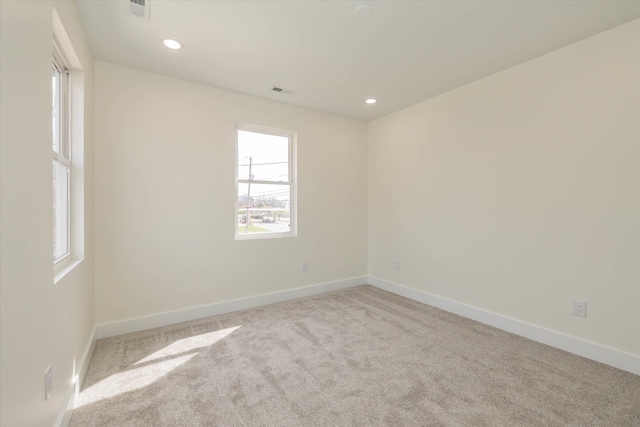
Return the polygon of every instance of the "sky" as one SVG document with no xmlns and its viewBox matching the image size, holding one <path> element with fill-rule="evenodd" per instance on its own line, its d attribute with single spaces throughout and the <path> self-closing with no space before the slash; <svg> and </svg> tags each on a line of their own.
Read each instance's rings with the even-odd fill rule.
<svg viewBox="0 0 640 427">
<path fill-rule="evenodd" d="M 249 179 L 249 164 L 251 159 L 251 172 L 252 180 L 288 183 L 289 177 L 289 141 L 288 137 L 238 130 L 238 179 Z M 288 185 L 283 185 L 263 183 L 251 183 L 251 197 L 274 197 L 279 200 L 288 201 L 290 197 L 289 193 L 290 189 Z M 238 195 L 246 195 L 248 191 L 248 183 L 238 183 Z"/>
</svg>

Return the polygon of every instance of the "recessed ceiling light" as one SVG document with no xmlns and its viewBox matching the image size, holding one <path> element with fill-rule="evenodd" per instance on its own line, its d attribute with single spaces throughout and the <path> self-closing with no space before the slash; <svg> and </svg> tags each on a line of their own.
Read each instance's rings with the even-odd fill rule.
<svg viewBox="0 0 640 427">
<path fill-rule="evenodd" d="M 368 104 L 373 104 L 377 102 L 377 100 L 373 98 L 370 98 L 365 101 Z"/>
<path fill-rule="evenodd" d="M 163 44 L 168 48 L 175 50 L 181 49 L 183 47 L 181 43 L 175 40 L 169 39 L 165 39 L 164 41 L 163 39 Z"/>
</svg>

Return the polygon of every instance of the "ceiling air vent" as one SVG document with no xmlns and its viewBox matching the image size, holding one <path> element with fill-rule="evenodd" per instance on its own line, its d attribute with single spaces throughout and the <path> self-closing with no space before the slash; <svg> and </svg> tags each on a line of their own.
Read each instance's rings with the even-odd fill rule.
<svg viewBox="0 0 640 427">
<path fill-rule="evenodd" d="M 273 86 L 272 91 L 285 94 L 292 94 L 293 92 L 293 91 L 289 89 L 285 89 L 277 86 Z"/>
<path fill-rule="evenodd" d="M 128 6 L 128 10 L 131 15 L 138 17 L 149 19 L 149 0 L 127 0 Z"/>
</svg>

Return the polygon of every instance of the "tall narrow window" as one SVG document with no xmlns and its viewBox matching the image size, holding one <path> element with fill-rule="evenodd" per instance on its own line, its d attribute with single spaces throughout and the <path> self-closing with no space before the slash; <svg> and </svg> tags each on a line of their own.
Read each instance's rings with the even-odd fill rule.
<svg viewBox="0 0 640 427">
<path fill-rule="evenodd" d="M 54 49 L 52 67 L 52 137 L 53 145 L 53 232 L 54 236 L 53 249 L 54 264 L 59 262 L 70 254 L 70 180 L 71 160 L 69 130 L 70 123 L 69 118 L 69 71 L 63 58 L 57 49 Z"/>
<path fill-rule="evenodd" d="M 236 239 L 280 237 L 296 236 L 295 171 L 295 136 L 292 132 L 247 125 L 238 125 L 237 130 L 236 190 L 237 195 L 236 212 L 237 216 Z"/>
</svg>

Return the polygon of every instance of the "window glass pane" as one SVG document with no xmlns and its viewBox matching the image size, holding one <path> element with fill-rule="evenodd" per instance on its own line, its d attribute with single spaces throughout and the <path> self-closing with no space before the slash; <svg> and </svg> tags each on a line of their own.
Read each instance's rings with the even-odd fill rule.
<svg viewBox="0 0 640 427">
<path fill-rule="evenodd" d="M 68 233 L 69 221 L 68 217 L 69 211 L 69 169 L 65 164 L 53 159 L 53 208 L 54 240 L 54 260 L 57 260 L 69 253 L 69 231 Z"/>
<path fill-rule="evenodd" d="M 53 151 L 62 155 L 61 140 L 62 140 L 61 133 L 61 116 L 62 112 L 61 107 L 61 75 L 55 65 L 53 65 L 52 84 L 52 112 L 53 126 L 52 130 L 53 134 Z"/>
<path fill-rule="evenodd" d="M 281 136 L 277 136 L 238 130 L 238 179 L 245 180 L 251 179 L 256 180 L 282 182 L 289 182 L 289 177 L 288 157 L 289 155 L 289 138 Z"/>
<path fill-rule="evenodd" d="M 273 184 L 258 184 L 252 183 L 249 189 L 249 184 L 245 183 L 238 183 L 238 234 L 244 234 L 267 233 L 281 233 L 290 231 L 290 185 L 286 184 L 281 185 Z"/>
</svg>

